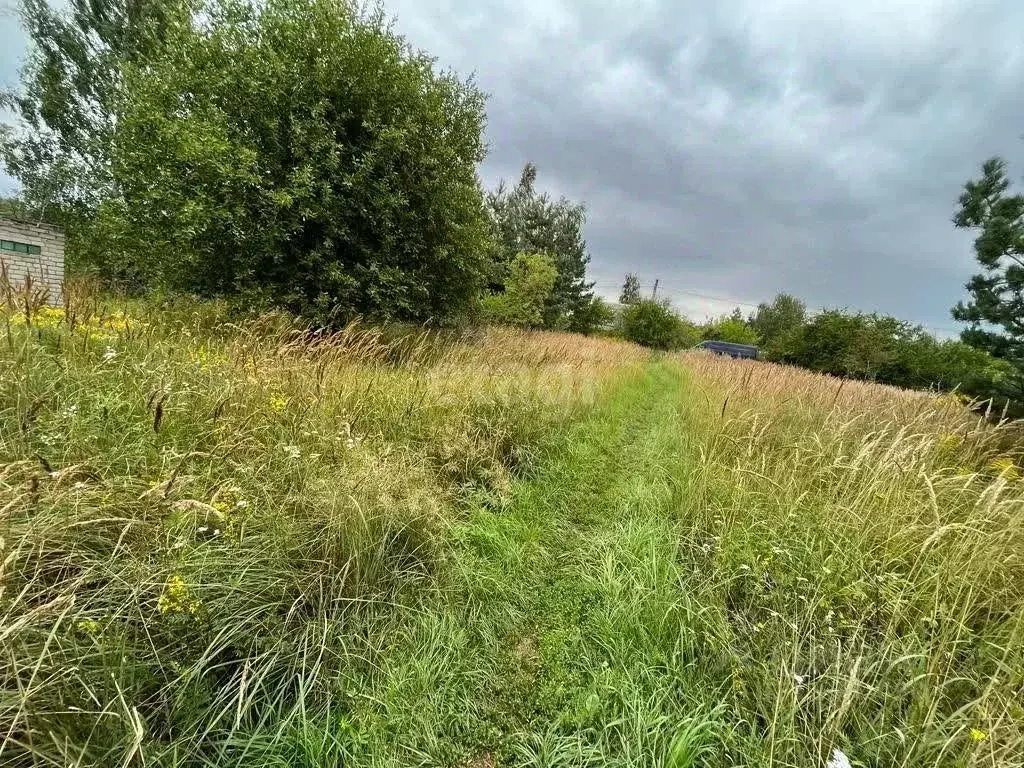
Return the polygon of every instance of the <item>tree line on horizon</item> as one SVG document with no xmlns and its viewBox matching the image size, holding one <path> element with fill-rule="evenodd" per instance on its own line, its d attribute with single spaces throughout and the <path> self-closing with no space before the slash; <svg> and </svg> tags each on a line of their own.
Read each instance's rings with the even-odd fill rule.
<svg viewBox="0 0 1024 768">
<path fill-rule="evenodd" d="M 247 308 L 282 307 L 322 324 L 338 324 L 356 317 L 440 324 L 484 322 L 591 333 L 608 331 L 661 350 L 691 346 L 705 337 L 759 344 L 770 359 L 837 375 L 921 388 L 957 389 L 969 395 L 1024 402 L 1024 197 L 1010 194 L 1004 161 L 986 162 L 981 180 L 967 183 L 954 224 L 980 231 L 974 248 L 983 271 L 967 284 L 970 301 L 953 309 L 954 319 L 970 324 L 959 341 L 936 339 L 918 326 L 887 316 L 830 310 L 809 316 L 800 300 L 784 294 L 746 318 L 739 311 L 699 327 L 683 319 L 666 302 L 640 298 L 637 277 L 627 277 L 619 310 L 596 296 L 588 279 L 584 205 L 539 191 L 537 167 L 527 162 L 518 181 L 485 190 L 477 170 L 484 157 L 485 96 L 474 81 L 445 70 L 395 32 L 382 10 L 349 0 L 75 0 L 55 9 L 44 0 L 20 0 L 20 15 L 31 46 L 18 89 L 3 94 L 2 103 L 17 119 L 0 133 L 0 162 L 20 183 L 19 197 L 5 204 L 64 225 L 67 232 L 69 267 L 129 290 L 159 290 L 225 298 Z"/>
<path fill-rule="evenodd" d="M 641 298 L 632 291 L 636 276 L 628 275 L 621 296 L 623 335 L 631 340 L 664 349 L 690 348 L 703 340 L 716 340 L 758 346 L 761 358 L 839 377 L 874 381 L 904 388 L 959 392 L 970 398 L 995 401 L 998 408 L 1021 401 L 1015 367 L 1008 361 L 958 339 L 938 339 L 921 326 L 886 315 L 830 309 L 811 314 L 802 300 L 783 292 L 745 317 L 740 309 L 698 325 L 675 312 L 668 301 Z M 651 328 L 658 328 L 660 335 L 650 334 Z"/>
</svg>

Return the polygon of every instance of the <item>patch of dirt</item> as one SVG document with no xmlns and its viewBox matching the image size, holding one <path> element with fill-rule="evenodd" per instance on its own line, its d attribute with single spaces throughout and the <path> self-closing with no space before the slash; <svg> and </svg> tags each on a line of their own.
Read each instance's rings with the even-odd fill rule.
<svg viewBox="0 0 1024 768">
<path fill-rule="evenodd" d="M 537 639 L 531 636 L 526 636 L 520 640 L 513 652 L 513 656 L 520 664 L 531 667 L 535 665 L 539 657 L 539 649 Z"/>
<path fill-rule="evenodd" d="M 473 758 L 466 764 L 466 768 L 495 768 L 496 763 L 494 757 L 489 751 Z"/>
</svg>

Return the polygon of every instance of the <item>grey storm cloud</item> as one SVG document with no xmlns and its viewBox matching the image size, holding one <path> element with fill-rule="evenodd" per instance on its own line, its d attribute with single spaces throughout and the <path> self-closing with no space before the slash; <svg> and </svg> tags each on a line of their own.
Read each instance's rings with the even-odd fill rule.
<svg viewBox="0 0 1024 768">
<path fill-rule="evenodd" d="M 471 74 L 490 95 L 488 136 L 491 150 L 483 170 L 485 181 L 514 176 L 527 159 L 539 165 L 541 186 L 586 202 L 593 274 L 602 292 L 612 296 L 626 271 L 638 271 L 648 284 L 657 278 L 679 305 L 695 314 L 723 311 L 732 303 L 704 300 L 698 294 L 757 303 L 780 291 L 794 292 L 813 306 L 842 306 L 894 314 L 948 333 L 956 329 L 948 313 L 973 269 L 969 233 L 955 231 L 950 222 L 961 187 L 993 153 L 1024 160 L 1024 58 L 1019 38 L 1024 29 L 1024 4 L 1016 0 L 945 0 L 830 2 L 822 0 L 721 0 L 714 2 L 535 0 L 528 2 L 394 0 L 387 6 L 412 44 L 424 48 L 461 73 Z"/>
<path fill-rule="evenodd" d="M 681 308 L 698 316 L 768 299 L 778 291 L 793 292 L 813 307 L 838 306 L 890 313 L 950 334 L 956 330 L 948 308 L 963 296 L 963 284 L 973 271 L 970 234 L 953 230 L 951 218 L 962 185 L 991 154 L 1006 156 L 1014 173 L 1024 173 L 1024 3 L 1019 0 L 721 0 L 691 3 L 679 0 L 383 0 L 400 33 L 488 91 L 488 157 L 481 171 L 487 184 L 516 177 L 526 160 L 539 165 L 541 187 L 586 202 L 593 275 L 602 294 L 614 296 L 625 272 L 637 271 L 648 285 L 656 278 Z M 23 45 L 12 13 L 0 17 L 0 77 L 11 85 Z"/>
</svg>

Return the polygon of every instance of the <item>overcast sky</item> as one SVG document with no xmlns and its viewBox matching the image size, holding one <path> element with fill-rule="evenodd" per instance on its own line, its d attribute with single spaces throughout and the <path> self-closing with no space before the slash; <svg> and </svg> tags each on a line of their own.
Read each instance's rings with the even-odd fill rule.
<svg viewBox="0 0 1024 768">
<path fill-rule="evenodd" d="M 755 304 L 781 291 L 793 292 L 813 307 L 838 306 L 890 313 L 947 333 L 957 330 L 948 308 L 964 295 L 962 286 L 973 271 L 970 234 L 954 231 L 950 221 L 962 185 L 989 155 L 1007 156 L 1015 179 L 1024 173 L 1024 0 L 622 0 L 384 0 L 408 41 L 479 83 L 489 94 L 488 157 L 481 172 L 486 182 L 515 177 L 528 159 L 539 166 L 539 187 L 586 202 L 593 278 L 604 295 L 616 296 L 625 271 L 637 271 L 648 287 L 656 277 L 678 306 L 696 316 L 728 309 L 738 301 Z M 0 17 L 0 79 L 12 84 L 24 43 L 10 13 Z M 691 294 L 731 299 L 723 304 Z"/>
<path fill-rule="evenodd" d="M 993 153 L 1009 158 L 1015 178 L 1024 172 L 1024 0 L 631 0 L 620 2 L 589 0 L 392 0 L 387 6 L 410 41 L 462 73 L 473 73 L 490 96 L 486 181 L 515 176 L 526 159 L 539 165 L 541 186 L 587 202 L 592 271 L 602 293 L 614 296 L 626 270 L 637 271 L 648 285 L 657 277 L 680 306 L 697 315 L 729 308 L 682 291 L 757 303 L 781 291 L 793 292 L 813 306 L 831 305 L 886 312 L 949 331 L 957 326 L 948 316 L 973 268 L 970 234 L 955 231 L 950 222 L 961 187 Z"/>
</svg>

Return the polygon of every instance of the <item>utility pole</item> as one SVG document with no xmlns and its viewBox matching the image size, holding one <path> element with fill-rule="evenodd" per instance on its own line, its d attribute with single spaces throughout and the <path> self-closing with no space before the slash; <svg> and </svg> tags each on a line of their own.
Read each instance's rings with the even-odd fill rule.
<svg viewBox="0 0 1024 768">
<path fill-rule="evenodd" d="M 654 285 L 652 293 L 652 300 L 656 300 L 657 292 L 659 284 L 659 279 L 655 279 Z"/>
</svg>

